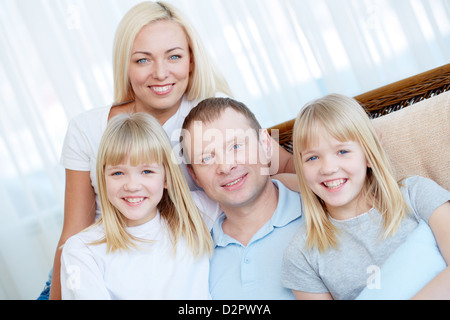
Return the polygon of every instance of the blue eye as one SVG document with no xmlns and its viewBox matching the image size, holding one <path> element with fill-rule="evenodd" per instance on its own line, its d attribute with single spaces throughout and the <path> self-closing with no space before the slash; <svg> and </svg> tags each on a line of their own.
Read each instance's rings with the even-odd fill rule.
<svg viewBox="0 0 450 320">
<path fill-rule="evenodd" d="M 200 163 L 205 164 L 211 164 L 214 158 L 214 155 L 206 155 L 208 156 L 204 156 L 202 159 L 202 162 Z"/>
<path fill-rule="evenodd" d="M 211 158 L 209 155 L 208 157 L 204 157 L 202 160 L 202 163 L 206 163 L 211 160 Z"/>
<path fill-rule="evenodd" d="M 349 152 L 350 151 L 345 150 L 341 150 L 337 153 L 340 155 L 343 155 Z"/>
<path fill-rule="evenodd" d="M 233 144 L 231 148 L 232 150 L 245 149 L 246 145 L 246 142 L 238 142 L 234 144 Z"/>
<path fill-rule="evenodd" d="M 147 58 L 144 58 L 137 60 L 137 63 L 140 64 L 144 64 L 148 62 L 148 59 Z"/>
<path fill-rule="evenodd" d="M 317 156 L 313 156 L 309 158 L 308 157 L 307 161 L 313 161 L 318 159 L 318 157 Z"/>
<path fill-rule="evenodd" d="M 113 174 L 112 172 L 112 176 L 119 176 L 124 174 L 121 172 L 114 172 Z"/>
<path fill-rule="evenodd" d="M 176 60 L 181 59 L 181 56 L 179 55 L 173 55 L 168 59 L 172 60 Z"/>
<path fill-rule="evenodd" d="M 150 174 L 153 172 L 150 170 L 145 170 L 144 169 L 143 174 Z"/>
</svg>

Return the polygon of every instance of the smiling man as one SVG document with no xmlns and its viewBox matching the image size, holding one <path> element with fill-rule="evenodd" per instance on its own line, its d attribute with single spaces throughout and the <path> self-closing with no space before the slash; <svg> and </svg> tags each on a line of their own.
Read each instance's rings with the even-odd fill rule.
<svg viewBox="0 0 450 320">
<path fill-rule="evenodd" d="M 244 104 L 228 98 L 211 98 L 203 101 L 189 113 L 183 125 L 182 146 L 189 170 L 193 178 L 209 197 L 220 205 L 222 213 L 216 221 L 212 229 L 212 234 L 215 246 L 214 254 L 211 261 L 210 282 L 210 291 L 213 299 L 294 299 L 292 293 L 281 285 L 281 268 L 283 252 L 295 232 L 302 223 L 300 195 L 287 189 L 280 181 L 272 180 L 268 173 L 270 164 L 273 159 L 273 141 L 267 131 L 261 128 L 254 115 Z"/>
</svg>

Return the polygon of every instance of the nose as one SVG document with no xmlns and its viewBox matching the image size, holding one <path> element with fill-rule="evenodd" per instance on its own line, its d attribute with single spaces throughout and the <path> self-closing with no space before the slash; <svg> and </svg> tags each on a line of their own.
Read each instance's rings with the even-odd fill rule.
<svg viewBox="0 0 450 320">
<path fill-rule="evenodd" d="M 235 167 L 235 164 L 229 164 L 223 163 L 225 164 L 219 164 L 218 167 L 218 173 L 221 174 L 230 174 Z"/>
<path fill-rule="evenodd" d="M 339 169 L 337 162 L 333 159 L 330 159 L 330 157 L 324 157 L 321 162 L 320 173 L 324 175 L 330 175 L 336 173 Z"/>
<path fill-rule="evenodd" d="M 233 153 L 225 153 L 221 154 L 216 154 L 216 159 L 218 174 L 230 174 L 237 164 L 235 157 Z"/>
<path fill-rule="evenodd" d="M 168 69 L 165 62 L 163 61 L 155 61 L 153 73 L 153 77 L 158 80 L 163 80 L 167 78 L 168 76 Z"/>
<path fill-rule="evenodd" d="M 129 192 L 133 192 L 141 190 L 142 185 L 141 184 L 139 178 L 132 175 L 129 175 L 123 186 L 124 190 Z"/>
</svg>

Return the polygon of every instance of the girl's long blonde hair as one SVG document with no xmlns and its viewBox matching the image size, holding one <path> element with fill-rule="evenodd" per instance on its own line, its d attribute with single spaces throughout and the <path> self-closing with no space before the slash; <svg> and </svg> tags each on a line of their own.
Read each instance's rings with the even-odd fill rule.
<svg viewBox="0 0 450 320">
<path fill-rule="evenodd" d="M 299 183 L 307 229 L 307 244 L 309 248 L 316 247 L 322 252 L 326 251 L 330 246 L 336 248 L 338 244 L 335 227 L 329 219 L 324 202 L 308 187 L 303 170 L 302 151 L 310 147 L 315 142 L 314 138 L 317 128 L 317 124 L 321 124 L 333 138 L 339 141 L 353 141 L 359 143 L 363 150 L 369 166 L 363 191 L 366 201 L 382 214 L 384 231 L 383 237 L 385 238 L 395 233 L 401 222 L 407 213 L 408 207 L 404 200 L 398 183 L 395 179 L 389 160 L 379 140 L 376 132 L 366 112 L 356 100 L 337 94 L 333 94 L 308 103 L 300 112 L 295 121 L 293 132 L 293 142 L 294 162 Z"/>
<path fill-rule="evenodd" d="M 97 224 L 104 223 L 105 238 L 98 241 L 93 244 L 106 243 L 108 252 L 113 252 L 117 250 L 125 250 L 136 247 L 136 241 L 140 240 L 127 233 L 126 224 L 120 211 L 112 205 L 108 198 L 105 179 L 105 166 L 110 165 L 114 166 L 129 162 L 132 165 L 158 163 L 164 167 L 167 187 L 158 206 L 161 217 L 167 223 L 174 248 L 181 237 L 185 238 L 188 245 L 196 256 L 212 252 L 212 242 L 210 234 L 193 200 L 185 178 L 175 158 L 172 158 L 172 148 L 166 134 L 160 124 L 151 115 L 144 113 L 137 113 L 133 114 L 120 114 L 111 119 L 101 140 L 96 165 L 96 170 L 99 192 L 99 197 L 102 216 Z"/>
<path fill-rule="evenodd" d="M 193 70 L 190 75 L 189 82 L 186 93 L 188 100 L 201 100 L 210 97 L 214 97 L 219 91 L 231 97 L 231 91 L 224 77 L 217 67 L 211 59 L 203 45 L 196 31 L 182 13 L 172 5 L 162 2 L 145 1 L 136 5 L 127 12 L 120 23 L 117 29 L 114 42 L 113 57 L 114 87 L 114 104 L 119 104 L 131 101 L 135 99 L 135 95 L 129 80 L 129 68 L 133 45 L 136 37 L 142 28 L 156 21 L 167 20 L 173 21 L 179 24 L 185 31 L 188 42 L 193 63 Z"/>
</svg>

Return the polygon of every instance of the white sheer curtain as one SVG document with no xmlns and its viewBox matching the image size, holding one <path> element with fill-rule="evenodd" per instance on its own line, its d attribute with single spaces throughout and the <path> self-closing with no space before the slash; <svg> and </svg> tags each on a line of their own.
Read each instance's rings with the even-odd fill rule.
<svg viewBox="0 0 450 320">
<path fill-rule="evenodd" d="M 116 26 L 125 12 L 139 1 L 133 0 L 0 0 L 0 161 L 3 171 L 0 182 L 0 299 L 34 299 L 39 295 L 51 266 L 63 219 L 64 171 L 58 163 L 68 120 L 84 110 L 112 103 L 112 74 L 111 47 Z M 450 59 L 450 8 L 447 0 L 168 0 L 185 12 L 194 24 L 208 48 L 229 81 L 236 98 L 246 103 L 265 127 L 294 118 L 300 107 L 309 100 L 331 92 L 338 92 L 352 96 L 447 63 Z"/>
</svg>

